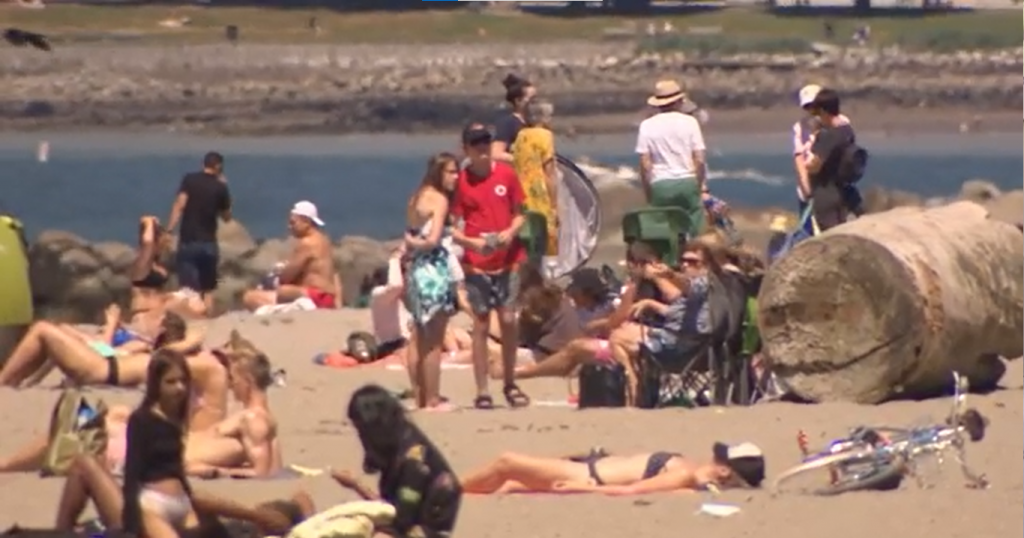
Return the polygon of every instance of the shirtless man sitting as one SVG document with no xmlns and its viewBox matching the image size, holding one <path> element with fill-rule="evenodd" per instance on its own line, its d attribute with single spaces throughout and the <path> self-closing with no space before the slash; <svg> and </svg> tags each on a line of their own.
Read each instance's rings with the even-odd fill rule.
<svg viewBox="0 0 1024 538">
<path fill-rule="evenodd" d="M 319 218 L 316 206 L 310 201 L 300 201 L 292 208 L 289 219 L 289 230 L 297 242 L 289 259 L 277 275 L 277 289 L 255 289 L 247 291 L 243 296 L 243 302 L 248 309 L 252 311 L 268 306 L 291 303 L 302 298 L 307 298 L 320 309 L 336 309 L 339 293 L 330 238 L 323 231 L 324 221 Z"/>
<path fill-rule="evenodd" d="M 265 477 L 280 472 L 283 466 L 281 449 L 277 436 L 277 422 L 269 410 L 267 390 L 273 383 L 273 375 L 270 362 L 265 355 L 233 331 L 232 336 L 232 351 L 228 357 L 230 368 L 230 383 L 233 396 L 244 408 L 210 428 L 194 432 L 189 437 L 185 453 L 187 472 L 193 475 L 209 478 L 224 476 L 239 478 Z"/>
<path fill-rule="evenodd" d="M 750 443 L 731 445 L 716 442 L 712 448 L 712 459 L 706 463 L 699 463 L 677 453 L 659 452 L 620 456 L 610 455 L 598 449 L 584 456 L 565 458 L 544 458 L 512 453 L 505 454 L 484 468 L 466 476 L 461 484 L 466 493 L 486 494 L 501 493 L 603 493 L 609 495 L 629 495 L 676 491 L 759 487 L 765 476 L 765 462 L 761 449 Z"/>
</svg>

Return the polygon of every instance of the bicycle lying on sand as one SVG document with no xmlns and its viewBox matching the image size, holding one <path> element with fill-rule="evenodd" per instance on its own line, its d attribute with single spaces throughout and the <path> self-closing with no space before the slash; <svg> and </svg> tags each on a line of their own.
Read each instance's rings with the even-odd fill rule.
<svg viewBox="0 0 1024 538">
<path fill-rule="evenodd" d="M 985 477 L 970 470 L 965 459 L 966 440 L 977 442 L 983 439 L 987 421 L 978 411 L 966 407 L 966 398 L 969 387 L 967 379 L 954 371 L 954 390 L 952 410 L 945 424 L 918 428 L 905 429 L 882 427 L 860 427 L 853 429 L 849 437 L 831 442 L 825 450 L 809 455 L 806 450 L 806 438 L 801 431 L 800 445 L 805 454 L 804 462 L 778 476 L 773 483 L 773 492 L 798 492 L 827 496 L 862 490 L 889 490 L 898 488 L 904 476 L 913 476 L 921 487 L 925 487 L 921 477 L 916 471 L 917 464 L 924 456 L 934 456 L 941 466 L 947 452 L 951 449 L 969 488 L 984 489 L 989 485 Z"/>
</svg>

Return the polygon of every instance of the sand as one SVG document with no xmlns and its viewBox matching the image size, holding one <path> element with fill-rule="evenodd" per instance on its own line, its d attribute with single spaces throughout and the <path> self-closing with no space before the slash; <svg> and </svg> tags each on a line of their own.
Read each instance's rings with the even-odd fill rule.
<svg viewBox="0 0 1024 538">
<path fill-rule="evenodd" d="M 694 514 L 701 503 L 713 499 L 706 494 L 668 494 L 633 498 L 540 496 L 470 497 L 465 500 L 456 536 L 474 538 L 638 537 L 699 536 L 703 538 L 784 537 L 1019 538 L 1024 532 L 1024 467 L 1017 457 L 1022 451 L 1022 364 L 1015 362 L 1004 380 L 1007 388 L 991 395 L 971 397 L 971 404 L 991 419 L 990 433 L 983 442 L 968 447 L 975 468 L 991 477 L 992 487 L 985 491 L 965 490 L 952 463 L 930 476 L 936 487 L 922 491 L 909 481 L 897 492 L 848 494 L 837 498 L 773 497 L 767 492 L 725 492 L 721 500 L 738 504 L 743 511 L 724 520 Z M 567 408 L 537 407 L 522 410 L 458 411 L 442 414 L 417 413 L 414 418 L 438 444 L 458 472 L 466 472 L 508 450 L 558 456 L 600 445 L 614 452 L 670 450 L 705 459 L 713 441 L 755 441 L 765 450 L 771 477 L 798 461 L 795 434 L 802 427 L 813 441 L 823 443 L 859 424 L 909 425 L 927 417 L 939 420 L 947 410 L 948 401 L 895 402 L 879 406 L 768 404 L 746 408 L 646 411 L 624 410 L 577 411 Z M 277 418 L 287 461 L 313 468 L 330 465 L 358 470 L 361 455 L 354 433 L 342 417 L 351 390 L 369 381 L 400 389 L 406 385 L 405 373 L 370 367 L 353 370 L 336 370 L 312 364 L 310 358 L 318 351 L 339 348 L 350 330 L 369 328 L 365 311 L 303 313 L 270 320 L 233 314 L 211 322 L 207 343 L 222 343 L 231 328 L 237 328 L 263 348 L 288 375 L 287 387 L 271 389 L 271 406 Z M 52 525 L 61 481 L 28 475 L 0 475 L 0 529 L 15 522 L 32 526 Z M 43 430 L 57 392 L 51 389 L 0 390 L 0 453 L 7 454 Z M 286 481 L 218 481 L 193 483 L 196 487 L 254 502 L 306 488 L 322 507 L 353 498 L 324 477 Z M 470 371 L 445 371 L 443 392 L 460 404 L 468 404 L 473 390 Z M 525 382 L 523 386 L 536 400 L 564 401 L 565 385 L 560 379 Z M 105 391 L 101 394 L 111 402 L 135 404 L 141 396 L 138 391 Z"/>
</svg>

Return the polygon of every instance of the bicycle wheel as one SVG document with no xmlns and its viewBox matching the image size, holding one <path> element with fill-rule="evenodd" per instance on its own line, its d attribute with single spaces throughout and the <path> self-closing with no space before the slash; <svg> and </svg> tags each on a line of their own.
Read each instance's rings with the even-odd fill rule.
<svg viewBox="0 0 1024 538">
<path fill-rule="evenodd" d="M 900 460 L 881 457 L 876 451 L 861 451 L 840 453 L 821 457 L 790 469 L 775 479 L 772 490 L 777 493 L 795 493 L 828 496 L 863 490 L 889 490 L 898 488 L 902 479 L 904 467 Z"/>
</svg>

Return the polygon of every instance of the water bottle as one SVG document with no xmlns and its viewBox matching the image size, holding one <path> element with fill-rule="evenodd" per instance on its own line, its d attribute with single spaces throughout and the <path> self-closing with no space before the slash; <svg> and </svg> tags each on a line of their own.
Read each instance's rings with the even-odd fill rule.
<svg viewBox="0 0 1024 538">
<path fill-rule="evenodd" d="M 285 262 L 279 262 L 274 265 L 273 269 L 266 274 L 261 281 L 260 287 L 265 290 L 275 290 L 278 288 L 280 281 L 280 274 L 285 266 Z"/>
</svg>

